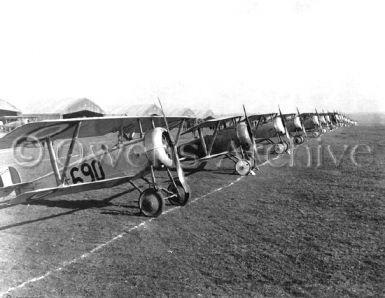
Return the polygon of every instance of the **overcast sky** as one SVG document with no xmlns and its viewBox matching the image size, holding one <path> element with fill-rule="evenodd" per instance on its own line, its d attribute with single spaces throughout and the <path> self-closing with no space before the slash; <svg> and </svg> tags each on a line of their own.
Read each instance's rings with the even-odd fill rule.
<svg viewBox="0 0 385 298">
<path fill-rule="evenodd" d="M 385 111 L 385 0 L 212 0 L 191 0 L 89 1 L 17 0 L 0 2 L 0 97 L 22 108 L 32 102 L 74 97 L 88 97 L 104 107 L 110 104 L 130 101 L 134 104 L 155 102 L 158 95 L 167 106 L 177 105 L 198 108 L 211 108 L 218 113 L 240 113 L 243 102 L 250 112 L 268 112 L 276 110 L 279 103 L 285 112 L 294 111 L 297 105 L 303 111 L 339 109 L 347 112 L 370 111 Z"/>
</svg>

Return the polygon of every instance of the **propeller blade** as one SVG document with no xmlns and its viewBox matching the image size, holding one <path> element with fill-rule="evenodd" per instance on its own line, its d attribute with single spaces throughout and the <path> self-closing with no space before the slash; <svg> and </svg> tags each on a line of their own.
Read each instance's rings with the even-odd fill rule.
<svg viewBox="0 0 385 298">
<path fill-rule="evenodd" d="M 278 106 L 279 110 L 280 117 L 282 121 L 283 126 L 284 126 L 286 136 L 290 142 L 291 139 L 289 133 L 286 126 L 286 122 L 285 118 L 284 118 L 280 108 L 280 106 Z"/>
<path fill-rule="evenodd" d="M 184 174 L 184 172 L 181 165 L 177 151 L 177 148 L 172 135 L 171 134 L 166 116 L 161 102 L 158 96 L 158 99 L 162 113 L 166 128 L 170 138 L 171 144 L 173 148 L 173 156 L 177 173 L 177 175 L 181 184 L 183 188 L 186 193 L 189 193 L 189 188 L 186 181 Z"/>
<path fill-rule="evenodd" d="M 307 138 L 307 133 L 302 120 L 300 112 L 298 108 L 299 107 L 296 107 L 297 111 L 299 117 L 301 122 L 302 130 L 306 138 Z"/>
<path fill-rule="evenodd" d="M 243 105 L 244 114 L 245 116 L 245 120 L 247 127 L 248 133 L 251 140 L 253 140 L 253 137 L 251 125 L 246 112 L 245 106 Z"/>
<path fill-rule="evenodd" d="M 320 122 L 320 117 L 316 108 L 315 109 L 316 113 L 319 124 L 319 128 L 322 129 L 321 120 Z"/>
<path fill-rule="evenodd" d="M 256 146 L 254 137 L 252 132 L 252 128 L 244 105 L 243 106 L 244 113 L 245 117 L 245 120 L 249 136 L 252 143 L 253 160 L 253 164 L 252 166 L 254 167 L 256 163 L 255 159 L 256 151 Z"/>
</svg>

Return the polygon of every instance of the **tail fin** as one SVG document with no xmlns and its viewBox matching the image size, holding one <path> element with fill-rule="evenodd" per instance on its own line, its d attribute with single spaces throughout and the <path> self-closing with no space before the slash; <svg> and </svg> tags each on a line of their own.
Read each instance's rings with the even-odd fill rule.
<svg viewBox="0 0 385 298">
<path fill-rule="evenodd" d="M 0 199 L 9 195 L 14 191 L 17 196 L 23 192 L 23 187 L 24 187 L 31 184 L 30 182 L 22 183 L 18 172 L 14 167 L 8 167 L 0 170 Z"/>
</svg>

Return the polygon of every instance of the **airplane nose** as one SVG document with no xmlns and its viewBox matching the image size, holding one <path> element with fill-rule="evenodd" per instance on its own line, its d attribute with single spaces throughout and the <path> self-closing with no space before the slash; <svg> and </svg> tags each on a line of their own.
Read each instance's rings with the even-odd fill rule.
<svg viewBox="0 0 385 298">
<path fill-rule="evenodd" d="M 318 117 L 317 116 L 313 116 L 312 118 L 313 124 L 318 125 L 319 125 Z"/>
<path fill-rule="evenodd" d="M 297 129 L 302 129 L 302 126 L 300 118 L 297 116 L 294 118 L 294 124 Z"/>
<path fill-rule="evenodd" d="M 279 132 L 283 134 L 285 133 L 285 129 L 283 125 L 281 117 L 276 117 L 273 122 L 275 130 L 278 132 Z"/>
<path fill-rule="evenodd" d="M 242 145 L 249 148 L 252 146 L 252 141 L 247 130 L 247 126 L 245 122 L 240 122 L 236 127 L 236 133 L 239 140 Z"/>
</svg>

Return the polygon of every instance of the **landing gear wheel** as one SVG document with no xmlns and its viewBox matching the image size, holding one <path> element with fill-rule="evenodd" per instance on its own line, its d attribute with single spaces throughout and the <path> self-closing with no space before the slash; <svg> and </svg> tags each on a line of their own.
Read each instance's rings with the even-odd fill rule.
<svg viewBox="0 0 385 298">
<path fill-rule="evenodd" d="M 159 192 L 156 189 L 152 188 L 148 188 L 140 195 L 139 200 L 139 207 L 141 211 L 145 216 L 150 217 L 158 217 L 162 212 L 164 208 L 164 202 L 163 198 Z"/>
<path fill-rule="evenodd" d="M 274 147 L 274 152 L 279 155 L 280 154 L 284 153 L 286 148 L 284 144 L 278 143 L 280 144 L 275 144 Z"/>
<path fill-rule="evenodd" d="M 286 152 L 288 152 L 290 149 L 290 143 L 288 143 L 288 142 L 284 140 L 283 143 L 285 149 L 283 150 Z"/>
<path fill-rule="evenodd" d="M 175 181 L 175 182 L 177 189 L 175 189 L 175 186 L 171 183 L 167 189 L 169 191 L 175 194 L 177 196 L 175 197 L 171 197 L 170 196 L 169 201 L 172 205 L 183 206 L 187 204 L 190 198 L 191 194 L 190 188 L 188 184 L 187 185 L 187 193 L 184 189 L 180 181 Z"/>
<path fill-rule="evenodd" d="M 249 174 L 251 170 L 251 165 L 249 161 L 242 159 L 240 159 L 235 165 L 235 170 L 237 173 L 238 174 L 242 176 L 245 176 Z"/>
<path fill-rule="evenodd" d="M 305 141 L 304 140 L 302 136 L 296 136 L 294 139 L 294 143 L 297 145 L 301 144 Z"/>
</svg>

